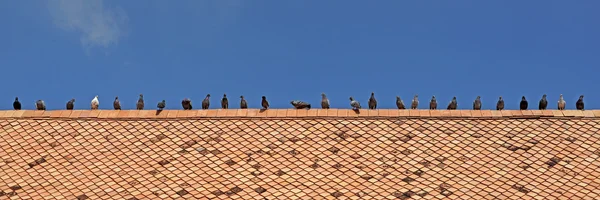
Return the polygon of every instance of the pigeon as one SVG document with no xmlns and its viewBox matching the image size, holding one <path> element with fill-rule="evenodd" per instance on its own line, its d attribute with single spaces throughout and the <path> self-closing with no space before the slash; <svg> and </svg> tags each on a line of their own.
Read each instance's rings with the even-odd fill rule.
<svg viewBox="0 0 600 200">
<path fill-rule="evenodd" d="M 354 99 L 355 98 L 351 97 L 348 99 L 350 100 L 350 104 L 352 108 L 352 110 L 358 111 L 356 110 L 361 109 L 361 106 L 359 102 L 354 100 Z"/>
<path fill-rule="evenodd" d="M 558 110 L 564 110 L 566 106 L 566 102 L 564 101 L 563 96 L 561 93 L 559 98 L 558 105 Z"/>
<path fill-rule="evenodd" d="M 93 110 L 97 110 L 99 106 L 99 103 L 98 96 L 97 94 L 91 102 L 91 109 Z"/>
<path fill-rule="evenodd" d="M 322 109 L 328 109 L 330 108 L 330 104 L 328 99 L 324 93 L 321 94 L 322 98 L 321 103 Z"/>
<path fill-rule="evenodd" d="M 269 107 L 269 103 L 266 98 L 266 96 L 262 96 L 261 105 L 263 109 L 268 109 Z"/>
<path fill-rule="evenodd" d="M 187 98 L 184 98 L 182 101 L 182 106 L 184 110 L 192 110 L 192 107 L 191 100 Z"/>
<path fill-rule="evenodd" d="M 372 92 L 368 102 L 369 109 L 376 109 L 377 105 L 377 102 L 374 96 L 374 92 Z"/>
<path fill-rule="evenodd" d="M 406 109 L 404 103 L 399 96 L 396 96 L 396 104 L 398 109 Z"/>
<path fill-rule="evenodd" d="M 73 110 L 74 108 L 74 104 L 75 100 L 74 98 L 70 100 L 66 103 L 66 109 L 69 110 Z"/>
<path fill-rule="evenodd" d="M 418 99 L 418 95 L 415 95 L 412 101 L 411 105 L 411 109 L 417 109 L 419 103 Z"/>
<path fill-rule="evenodd" d="M 158 111 L 159 110 L 163 110 L 164 109 L 166 105 L 166 102 L 167 101 L 163 100 L 157 104 Z"/>
<path fill-rule="evenodd" d="M 207 94 L 205 98 L 202 102 L 202 109 L 209 109 L 210 102 L 209 97 L 210 99 L 210 94 Z"/>
<path fill-rule="evenodd" d="M 431 100 L 430 101 L 430 110 L 436 110 L 437 108 L 437 101 L 435 96 L 432 96 Z"/>
<path fill-rule="evenodd" d="M 528 106 L 528 103 L 525 97 L 526 96 L 522 96 L 522 99 L 520 103 L 520 110 L 527 110 Z"/>
<path fill-rule="evenodd" d="M 584 95 L 580 95 L 580 96 L 576 103 L 576 109 L 579 110 L 584 110 L 584 103 L 583 101 Z"/>
<path fill-rule="evenodd" d="M 477 96 L 474 102 L 473 103 L 473 110 L 481 110 L 481 101 L 480 96 Z"/>
<path fill-rule="evenodd" d="M 19 103 L 18 97 L 15 97 L 15 102 L 14 100 L 13 106 L 14 110 L 21 110 L 22 107 L 20 101 Z"/>
<path fill-rule="evenodd" d="M 244 99 L 244 96 L 240 96 L 240 108 L 243 109 L 247 109 L 248 107 L 247 101 Z"/>
<path fill-rule="evenodd" d="M 144 109 L 144 105 L 143 94 L 141 94 L 140 93 L 139 98 L 136 105 L 136 109 L 138 110 L 142 110 Z"/>
<path fill-rule="evenodd" d="M 547 95 L 545 93 L 542 97 L 542 98 L 539 102 L 539 110 L 546 110 L 548 103 L 547 98 L 546 100 Z"/>
<path fill-rule="evenodd" d="M 228 109 L 228 100 L 226 96 L 226 94 L 224 94 L 222 99 L 221 101 L 221 105 L 222 109 Z"/>
<path fill-rule="evenodd" d="M 503 96 L 500 96 L 498 101 L 497 103 L 496 110 L 503 110 L 505 106 L 504 105 L 504 101 L 502 97 Z"/>
<path fill-rule="evenodd" d="M 121 106 L 120 102 L 118 98 L 118 96 L 116 96 L 114 102 L 113 101 L 113 106 L 115 110 L 121 110 Z"/>
<path fill-rule="evenodd" d="M 456 110 L 457 108 L 457 100 L 455 95 L 449 104 L 448 103 L 447 109 L 450 110 Z"/>
<path fill-rule="evenodd" d="M 40 100 L 36 101 L 36 106 L 37 110 L 46 110 L 46 106 L 44 101 L 43 100 Z"/>
<path fill-rule="evenodd" d="M 297 100 L 296 100 L 289 102 L 297 109 L 311 109 L 311 104 L 309 104 L 309 103 Z"/>
</svg>

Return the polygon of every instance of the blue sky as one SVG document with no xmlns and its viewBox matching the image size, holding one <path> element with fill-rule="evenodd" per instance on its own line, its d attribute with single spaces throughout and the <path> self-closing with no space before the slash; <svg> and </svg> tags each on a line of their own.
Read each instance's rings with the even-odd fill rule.
<svg viewBox="0 0 600 200">
<path fill-rule="evenodd" d="M 520 1 L 399 1 L 395 0 L 365 1 L 308 1 L 184 0 L 173 1 L 57 0 L 53 1 L 0 1 L 0 64 L 3 76 L 0 83 L 5 86 L 0 94 L 0 109 L 12 109 L 12 102 L 17 95 L 26 109 L 33 109 L 35 100 L 44 99 L 49 109 L 63 109 L 69 99 L 76 98 L 76 109 L 88 109 L 93 95 L 99 95 L 101 109 L 111 109 L 114 97 L 119 96 L 124 108 L 133 109 L 139 93 L 145 94 L 148 109 L 154 109 L 159 100 L 166 99 L 168 108 L 181 109 L 181 99 L 190 97 L 197 109 L 207 92 L 212 95 L 212 107 L 216 108 L 223 93 L 228 93 L 231 108 L 238 107 L 239 95 L 246 96 L 251 107 L 260 107 L 260 96 L 266 95 L 274 108 L 290 108 L 290 100 L 305 100 L 318 106 L 321 92 L 327 93 L 334 108 L 349 108 L 348 96 L 353 96 L 365 106 L 371 92 L 375 92 L 380 108 L 393 108 L 396 94 L 408 103 L 414 94 L 419 94 L 423 109 L 432 95 L 436 95 L 442 108 L 456 95 L 461 109 L 470 109 L 476 95 L 482 96 L 484 110 L 494 108 L 498 96 L 504 96 L 507 109 L 517 109 L 521 96 L 525 95 L 535 108 L 542 94 L 548 94 L 551 108 L 555 108 L 559 93 L 565 94 L 568 109 L 574 109 L 574 104 L 580 93 L 585 95 L 587 109 L 599 108 L 600 37 L 600 1 L 589 0 L 573 1 L 544 0 Z"/>
</svg>

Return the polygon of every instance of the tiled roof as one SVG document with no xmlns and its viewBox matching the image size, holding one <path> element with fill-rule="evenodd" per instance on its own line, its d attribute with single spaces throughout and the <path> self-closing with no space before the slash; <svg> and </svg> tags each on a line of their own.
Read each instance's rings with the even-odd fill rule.
<svg viewBox="0 0 600 200">
<path fill-rule="evenodd" d="M 391 199 L 600 199 L 600 111 L 548 110 L 544 111 L 400 110 L 362 110 L 358 116 L 353 111 L 341 109 L 319 110 L 232 110 L 163 111 L 157 115 L 156 111 L 118 111 L 106 110 L 84 111 L 0 111 L 0 195 L 23 199 L 230 199 Z"/>
</svg>

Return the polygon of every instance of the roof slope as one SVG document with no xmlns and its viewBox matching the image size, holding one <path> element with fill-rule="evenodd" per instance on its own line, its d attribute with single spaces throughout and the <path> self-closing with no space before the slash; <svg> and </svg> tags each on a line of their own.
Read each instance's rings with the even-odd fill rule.
<svg viewBox="0 0 600 200">
<path fill-rule="evenodd" d="M 469 116 L 452 116 L 462 112 L 428 111 L 418 110 L 419 116 L 398 116 L 390 117 L 389 113 L 401 113 L 396 110 L 376 110 L 377 115 L 367 111 L 362 112 L 373 116 L 348 118 L 348 112 L 335 109 L 336 115 L 318 117 L 321 110 L 314 110 L 316 116 L 308 116 L 308 112 L 299 110 L 272 110 L 262 114 L 257 111 L 253 117 L 247 117 L 256 110 L 217 110 L 214 117 L 206 117 L 211 110 L 198 119 L 199 111 L 167 111 L 156 116 L 153 111 L 0 111 L 0 194 L 25 199 L 86 199 L 154 199 L 158 198 L 213 199 L 217 198 L 258 199 L 371 199 L 395 198 L 434 199 L 450 198 L 473 199 L 600 199 L 600 119 L 592 115 L 597 111 L 551 111 L 538 113 L 517 111 L 506 111 L 511 116 L 486 116 L 490 111 L 469 111 Z M 297 117 L 299 112 L 307 112 L 304 117 Z M 236 116 L 244 111 L 246 117 Z"/>
</svg>

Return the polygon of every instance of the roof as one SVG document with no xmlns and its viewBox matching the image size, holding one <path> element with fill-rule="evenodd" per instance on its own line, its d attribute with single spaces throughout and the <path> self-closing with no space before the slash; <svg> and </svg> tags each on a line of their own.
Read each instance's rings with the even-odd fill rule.
<svg viewBox="0 0 600 200">
<path fill-rule="evenodd" d="M 534 199 L 600 199 L 600 110 L 579 111 L 571 110 L 520 111 L 424 110 L 362 110 L 360 115 L 346 109 L 310 110 L 275 109 L 262 112 L 254 109 L 231 110 L 165 110 L 157 115 L 156 111 L 109 110 L 43 111 L 0 111 L 0 194 L 21 199 L 141 199 L 174 198 L 197 199 L 298 199 L 386 199 L 391 198 L 410 199 Z"/>
</svg>

